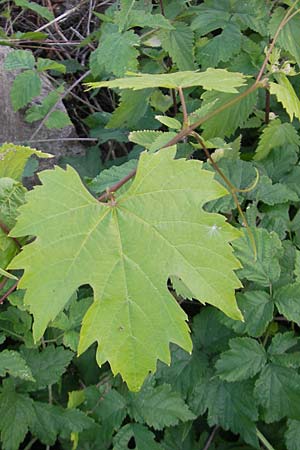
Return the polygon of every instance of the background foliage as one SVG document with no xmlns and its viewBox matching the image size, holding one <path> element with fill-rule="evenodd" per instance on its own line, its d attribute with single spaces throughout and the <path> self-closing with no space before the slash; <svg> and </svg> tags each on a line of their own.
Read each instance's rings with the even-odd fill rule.
<svg viewBox="0 0 300 450">
<path fill-rule="evenodd" d="M 10 94 L 14 109 L 25 111 L 25 120 L 38 123 L 31 145 L 37 140 L 40 123 L 56 128 L 75 122 L 80 136 L 94 139 L 95 146 L 88 148 L 85 157 L 61 158 L 60 165 L 70 164 L 77 170 L 90 193 L 97 197 L 137 167 L 141 151 L 147 148 L 149 161 L 171 152 L 162 148 L 183 128 L 184 139 L 177 142 L 176 158 L 203 160 L 205 169 L 214 172 L 216 162 L 219 171 L 214 178 L 231 192 L 218 198 L 207 193 L 202 200 L 206 212 L 222 214 L 241 237 L 233 241 L 234 254 L 243 266 L 236 272 L 243 286 L 236 292 L 236 301 L 245 321 L 234 320 L 215 307 L 200 305 L 193 286 L 176 277 L 169 279 L 168 288 L 188 317 L 193 347 L 191 354 L 172 343 L 170 366 L 160 361 L 155 372 L 148 376 L 139 392 L 130 391 L 119 375 L 114 378 L 108 363 L 97 366 L 95 344 L 78 356 L 79 332 L 83 318 L 93 303 L 92 284 L 77 273 L 72 293 L 45 324 L 46 331 L 32 334 L 32 318 L 22 290 L 15 290 L 22 275 L 20 261 L 28 253 L 36 275 L 40 261 L 29 253 L 40 240 L 27 246 L 36 234 L 39 220 L 59 196 L 51 183 L 59 176 L 65 177 L 64 186 L 73 189 L 64 174 L 75 174 L 72 169 L 44 173 L 45 185 L 27 196 L 28 202 L 24 207 L 26 190 L 22 184 L 22 177 L 31 175 L 36 168 L 32 161 L 34 150 L 13 144 L 3 144 L 0 149 L 0 265 L 1 269 L 0 354 L 0 415 L 1 445 L 4 450 L 51 448 L 90 450 L 113 449 L 248 450 L 257 448 L 298 450 L 300 446 L 300 346 L 299 341 L 300 309 L 299 118 L 300 15 L 297 2 L 249 0 L 162 1 L 158 3 L 145 1 L 95 2 L 67 5 L 66 11 L 50 7 L 51 2 L 3 1 L 1 5 L 1 44 L 14 47 L 5 62 L 5 70 L 16 70 L 16 77 Z M 56 87 L 41 103 L 35 99 L 40 94 L 41 74 L 49 76 Z M 48 294 L 38 312 L 45 317 L 58 299 Z M 70 118 L 55 109 L 59 98 L 66 98 Z M 135 184 L 130 181 L 120 188 L 120 198 L 128 196 Z M 176 211 L 176 197 L 160 200 L 166 203 L 168 212 Z M 17 229 L 27 226 L 27 232 L 9 234 L 20 213 Z M 75 190 L 77 197 L 90 195 L 78 181 Z M 292 15 L 277 37 L 277 32 L 290 6 Z M 87 93 L 80 84 L 82 80 L 97 84 Z M 68 16 L 48 27 L 42 26 L 65 12 Z M 210 238 L 219 232 L 217 221 L 210 223 Z M 199 139 L 186 130 L 194 124 L 198 124 Z M 269 58 L 264 57 L 275 35 L 277 39 Z M 149 75 L 122 79 L 130 71 Z M 35 302 L 46 287 L 36 284 Z M 47 229 L 47 236 L 61 232 L 56 225 Z M 63 35 L 72 50 L 58 45 Z M 180 71 L 190 71 L 197 81 L 193 83 L 187 74 L 180 75 Z M 183 182 L 187 189 L 195 181 L 189 176 Z M 33 209 L 33 198 L 47 194 Z M 214 283 L 219 284 L 223 273 L 219 267 Z M 67 22 L 68 17 L 79 21 L 76 29 Z M 51 275 L 51 268 L 46 267 L 47 253 L 41 265 Z M 251 88 L 262 67 L 260 83 Z M 181 167 L 191 167 L 190 162 L 180 159 Z M 151 186 L 162 180 L 163 175 L 152 179 Z M 187 228 L 178 236 L 183 238 L 191 229 Z M 26 223 L 26 207 L 32 216 Z M 146 262 L 151 268 L 151 254 Z"/>
</svg>

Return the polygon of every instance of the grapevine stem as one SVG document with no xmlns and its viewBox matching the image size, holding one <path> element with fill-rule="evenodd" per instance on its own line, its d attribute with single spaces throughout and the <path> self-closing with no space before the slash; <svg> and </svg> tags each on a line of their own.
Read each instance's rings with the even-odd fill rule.
<svg viewBox="0 0 300 450">
<path fill-rule="evenodd" d="M 0 304 L 2 304 L 6 299 L 16 288 L 18 284 L 18 282 L 16 282 L 0 299 Z"/>
<path fill-rule="evenodd" d="M 256 428 L 256 432 L 259 439 L 264 446 L 265 446 L 267 450 L 275 450 L 273 446 L 272 446 L 261 432 L 257 429 Z"/>
</svg>

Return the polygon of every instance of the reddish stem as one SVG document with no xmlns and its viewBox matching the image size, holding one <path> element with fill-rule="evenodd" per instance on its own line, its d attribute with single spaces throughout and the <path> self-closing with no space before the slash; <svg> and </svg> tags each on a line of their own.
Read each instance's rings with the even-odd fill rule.
<svg viewBox="0 0 300 450">
<path fill-rule="evenodd" d="M 8 235 L 9 235 L 10 231 L 6 225 L 0 222 L 0 227 L 5 234 Z M 12 237 L 10 237 L 16 244 L 17 245 L 20 250 L 22 246 L 20 243 L 16 238 Z"/>
<path fill-rule="evenodd" d="M 0 299 L 0 304 L 2 304 L 11 293 L 15 290 L 17 286 L 19 281 L 18 281 L 3 295 Z"/>
</svg>

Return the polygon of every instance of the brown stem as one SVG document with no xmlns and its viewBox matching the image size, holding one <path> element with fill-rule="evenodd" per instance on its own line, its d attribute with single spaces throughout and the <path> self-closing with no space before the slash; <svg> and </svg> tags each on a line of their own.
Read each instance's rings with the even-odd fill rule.
<svg viewBox="0 0 300 450">
<path fill-rule="evenodd" d="M 102 201 L 108 198 L 110 194 L 116 191 L 128 181 L 135 176 L 136 172 L 136 169 L 133 169 L 130 173 L 112 186 L 108 189 L 107 190 L 107 191 L 97 198 L 99 200 L 97 201 Z"/>
<path fill-rule="evenodd" d="M 186 104 L 182 87 L 179 87 L 178 90 L 181 103 L 183 115 L 183 125 L 182 129 L 184 129 L 188 128 L 188 123 L 189 123 L 187 110 L 186 105 Z"/>
<path fill-rule="evenodd" d="M 208 450 L 214 439 L 216 435 L 220 428 L 220 427 L 216 425 L 213 429 L 213 430 L 208 439 L 203 450 Z"/>
<path fill-rule="evenodd" d="M 298 0 L 294 2 L 294 3 L 288 10 L 284 17 L 280 23 L 277 29 L 273 39 L 270 45 L 263 63 L 259 72 L 257 76 L 256 81 L 260 81 L 263 75 L 274 47 L 277 41 L 279 35 L 282 29 L 288 22 L 290 20 L 297 14 L 299 13 L 299 9 L 293 13 L 292 12 L 292 11 L 295 7 L 298 1 Z"/>
<path fill-rule="evenodd" d="M 269 89 L 266 89 L 265 100 L 265 124 L 269 124 L 270 120 L 270 93 Z"/>
<path fill-rule="evenodd" d="M 173 104 L 174 116 L 176 116 L 178 112 L 177 102 L 176 98 L 176 94 L 175 89 L 171 89 L 171 97 L 172 95 Z"/>
<path fill-rule="evenodd" d="M 8 280 L 8 278 L 5 278 L 1 281 L 0 285 L 0 289 L 1 291 L 4 287 Z"/>
<path fill-rule="evenodd" d="M 3 295 L 0 299 L 0 304 L 2 304 L 11 293 L 15 290 L 17 286 L 19 281 L 18 281 Z"/>
<path fill-rule="evenodd" d="M 160 7 L 161 13 L 164 17 L 165 16 L 164 5 L 163 4 L 163 0 L 159 0 Z"/>
</svg>

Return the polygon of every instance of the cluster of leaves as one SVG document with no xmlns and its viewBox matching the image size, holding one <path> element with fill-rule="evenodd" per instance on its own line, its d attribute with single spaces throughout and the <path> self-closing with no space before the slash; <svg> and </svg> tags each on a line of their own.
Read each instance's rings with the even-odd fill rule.
<svg viewBox="0 0 300 450">
<path fill-rule="evenodd" d="M 0 230 L 1 310 L 0 314 L 1 442 L 4 450 L 30 449 L 41 443 L 53 448 L 95 450 L 135 448 L 141 450 L 193 450 L 197 448 L 249 450 L 264 446 L 269 450 L 298 450 L 300 446 L 300 306 L 300 241 L 299 136 L 300 102 L 296 94 L 299 88 L 298 72 L 300 65 L 300 14 L 293 15 L 280 32 L 264 74 L 267 81 L 253 81 L 263 65 L 265 50 L 289 10 L 297 13 L 296 2 L 205 0 L 201 2 L 161 1 L 162 9 L 147 2 L 122 0 L 106 10 L 100 30 L 91 34 L 89 43 L 99 39 L 99 46 L 90 54 L 90 88 L 111 88 L 120 104 L 112 113 L 95 113 L 85 118 L 93 136 L 101 143 L 113 140 L 123 145 L 128 143 L 129 154 L 100 167 L 94 163 L 95 148 L 84 158 L 61 160 L 62 167 L 40 173 L 41 184 L 28 194 L 21 183 L 28 157 L 50 157 L 31 148 L 7 144 L 0 147 Z M 25 70 L 17 75 L 11 95 L 16 111 L 39 94 L 39 72 L 47 70 L 64 71 L 62 63 L 34 57 L 28 49 L 10 52 L 5 68 Z M 40 120 L 52 111 L 60 92 L 54 92 L 40 106 L 32 105 L 26 113 L 27 120 Z M 123 186 L 115 193 L 108 190 L 125 176 Z M 203 148 L 212 155 L 202 164 Z M 31 1 L 22 5 L 40 13 Z M 17 97 L 21 82 L 25 97 Z M 137 168 L 134 180 L 125 177 Z M 191 134 L 194 127 L 202 138 Z"/>
</svg>

